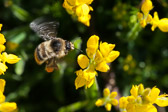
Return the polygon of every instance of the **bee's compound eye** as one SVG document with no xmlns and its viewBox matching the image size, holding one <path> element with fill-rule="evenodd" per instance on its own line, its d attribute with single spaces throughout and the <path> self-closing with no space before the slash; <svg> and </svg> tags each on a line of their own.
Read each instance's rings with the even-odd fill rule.
<svg viewBox="0 0 168 112">
<path fill-rule="evenodd" d="M 62 44 L 60 40 L 52 40 L 50 46 L 51 44 L 51 46 L 55 52 L 59 51 L 61 48 Z"/>
</svg>

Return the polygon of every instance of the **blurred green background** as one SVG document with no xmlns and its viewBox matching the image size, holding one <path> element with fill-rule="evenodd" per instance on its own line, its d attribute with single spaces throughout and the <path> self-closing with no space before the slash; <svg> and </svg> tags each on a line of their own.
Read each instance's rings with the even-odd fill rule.
<svg viewBox="0 0 168 112">
<path fill-rule="evenodd" d="M 17 103 L 20 112 L 89 112 L 105 112 L 105 107 L 95 107 L 94 102 L 95 104 L 96 99 L 102 96 L 102 91 L 105 87 L 110 86 L 119 90 L 120 95 L 129 95 L 129 91 L 133 83 L 134 84 L 138 84 L 142 83 L 146 87 L 150 87 L 157 86 L 161 91 L 161 93 L 168 93 L 168 34 L 162 32 L 158 29 L 152 32 L 149 25 L 143 29 L 137 26 L 137 13 L 140 9 L 142 0 L 94 0 L 91 6 L 93 7 L 94 11 L 90 13 L 92 17 L 90 27 L 87 27 L 71 17 L 62 6 L 63 0 L 0 0 L 0 21 L 3 25 L 1 33 L 2 32 L 7 40 L 6 47 L 7 47 L 6 52 L 15 54 L 22 59 L 16 65 L 8 65 L 8 69 L 4 76 L 0 76 L 6 80 L 5 94 L 7 98 L 7 101 L 13 101 Z M 99 86 L 99 90 L 97 92 L 95 85 L 86 91 L 83 87 L 77 90 L 75 88 L 74 81 L 76 77 L 75 72 L 79 67 L 76 60 L 79 50 L 75 50 L 69 53 L 61 63 L 59 63 L 59 70 L 52 73 L 48 73 L 44 70 L 45 64 L 40 66 L 35 63 L 34 56 L 34 50 L 43 40 L 38 37 L 29 27 L 30 22 L 41 16 L 46 16 L 55 18 L 60 24 L 58 31 L 58 36 L 73 42 L 77 48 L 82 50 L 85 54 L 86 44 L 89 37 L 94 34 L 98 35 L 100 37 L 100 41 L 116 44 L 115 50 L 120 51 L 120 56 L 111 65 L 111 70 L 107 73 L 99 73 L 97 82 Z M 154 11 L 158 11 L 159 18 L 168 17 L 168 0 L 152 0 L 154 8 L 151 12 L 152 15 Z M 168 111 L 168 108 L 164 108 L 159 112 L 164 112 Z M 114 79 L 115 83 L 110 83 L 109 79 Z M 112 112 L 118 112 L 116 108 L 112 108 Z"/>
</svg>

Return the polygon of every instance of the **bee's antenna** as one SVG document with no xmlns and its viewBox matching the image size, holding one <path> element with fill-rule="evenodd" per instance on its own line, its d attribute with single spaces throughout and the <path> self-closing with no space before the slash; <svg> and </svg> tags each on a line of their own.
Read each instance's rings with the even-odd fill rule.
<svg viewBox="0 0 168 112">
<path fill-rule="evenodd" d="M 74 47 L 74 49 L 75 49 L 83 53 L 83 50 L 79 49 Z"/>
</svg>

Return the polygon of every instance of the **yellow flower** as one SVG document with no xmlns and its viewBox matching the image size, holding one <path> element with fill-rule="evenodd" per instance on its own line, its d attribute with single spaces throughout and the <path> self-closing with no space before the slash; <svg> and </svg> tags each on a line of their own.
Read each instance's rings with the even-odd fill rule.
<svg viewBox="0 0 168 112">
<path fill-rule="evenodd" d="M 17 106 L 15 102 L 5 102 L 5 96 L 3 95 L 5 84 L 6 83 L 4 79 L 0 79 L 0 111 L 3 112 L 12 112 L 16 110 L 17 108 Z"/>
<path fill-rule="evenodd" d="M 2 52 L 4 53 L 1 52 L 5 50 L 5 46 L 3 45 L 6 41 L 6 40 L 3 34 L 0 34 L 0 76 L 2 73 L 3 75 L 5 71 L 6 73 L 6 69 L 9 67 L 6 66 L 6 62 L 10 64 L 18 63 L 17 62 L 21 59 L 16 56 L 17 55 L 11 54 L 7 54 L 6 52 Z M 1 31 L 2 24 L 0 24 L 0 29 Z"/>
<path fill-rule="evenodd" d="M 12 54 L 8 54 L 5 52 L 3 52 L 2 55 L 2 61 L 4 62 L 8 62 L 6 63 L 12 64 L 16 63 L 21 59 L 16 56 L 17 55 Z"/>
<path fill-rule="evenodd" d="M 94 10 L 93 9 L 91 6 L 89 6 L 92 2 L 94 0 L 64 0 L 63 6 L 67 11 L 67 12 L 73 16 L 75 16 L 73 15 L 77 16 L 78 20 L 79 21 L 87 26 L 90 26 L 90 22 L 91 16 L 89 13 L 89 12 Z"/>
<path fill-rule="evenodd" d="M 117 92 L 111 92 L 110 94 L 110 90 L 107 88 L 105 88 L 103 92 L 103 96 L 105 97 L 98 99 L 95 103 L 95 105 L 99 107 L 100 106 L 106 105 L 105 106 L 105 107 L 107 111 L 111 111 L 112 104 L 113 105 L 115 106 L 118 105 L 118 101 L 114 98 L 117 96 Z"/>
<path fill-rule="evenodd" d="M 133 85 L 131 91 L 130 89 L 131 96 L 127 96 L 126 98 L 128 102 L 127 103 L 127 104 L 123 106 L 123 103 L 122 106 L 119 107 L 122 109 L 126 109 L 127 112 L 143 112 L 141 111 L 146 112 L 157 112 L 157 110 L 153 104 L 157 104 L 159 106 L 163 107 L 168 106 L 168 99 L 167 97 L 168 95 L 164 94 L 163 95 L 159 95 L 160 91 L 158 88 L 154 87 L 152 89 L 148 88 L 144 89 L 144 87 L 141 83 L 140 85 L 136 86 L 138 85 Z M 121 101 L 123 100 L 122 98 Z"/>
<path fill-rule="evenodd" d="M 117 51 L 113 51 L 113 48 L 116 46 L 113 44 L 109 44 L 106 42 L 102 43 L 102 41 L 99 46 L 99 37 L 95 35 L 94 35 L 90 37 L 87 42 L 87 46 L 86 50 L 87 56 L 83 54 L 81 54 L 78 56 L 77 61 L 79 65 L 82 69 L 76 71 L 77 77 L 75 81 L 76 90 L 77 89 L 80 87 L 85 86 L 87 88 L 92 87 L 90 86 L 94 83 L 95 77 L 97 74 L 96 70 L 103 72 L 107 72 L 110 68 L 108 64 L 106 63 L 111 63 L 113 61 L 119 56 L 119 52 Z"/>
<path fill-rule="evenodd" d="M 141 27 L 144 27 L 142 28 L 146 27 L 147 24 L 151 23 L 152 19 L 152 16 L 148 13 L 153 9 L 153 5 L 151 0 L 145 0 L 142 5 L 141 8 L 142 13 L 138 12 L 138 14 L 137 14 Z"/>
</svg>

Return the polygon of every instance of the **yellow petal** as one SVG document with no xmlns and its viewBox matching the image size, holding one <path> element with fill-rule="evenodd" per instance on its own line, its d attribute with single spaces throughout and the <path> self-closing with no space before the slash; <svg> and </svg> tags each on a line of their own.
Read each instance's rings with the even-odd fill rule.
<svg viewBox="0 0 168 112">
<path fill-rule="evenodd" d="M 95 56 L 95 63 L 97 64 L 103 61 L 104 59 L 100 51 L 98 49 Z"/>
<path fill-rule="evenodd" d="M 102 99 L 98 99 L 95 104 L 97 106 L 102 106 L 104 104 L 104 100 Z"/>
<path fill-rule="evenodd" d="M 145 0 L 142 5 L 141 7 L 141 11 L 146 15 L 148 14 L 151 9 L 152 11 L 153 6 L 151 0 Z"/>
<path fill-rule="evenodd" d="M 159 96 L 160 90 L 158 89 L 159 88 L 153 87 L 149 95 L 151 102 L 154 103 L 158 97 Z"/>
<path fill-rule="evenodd" d="M 143 20 L 140 20 L 140 24 L 142 28 L 145 28 L 147 24 L 146 20 L 145 19 L 141 19 Z"/>
<path fill-rule="evenodd" d="M 94 78 L 97 74 L 98 73 L 94 70 L 90 69 L 85 69 L 87 70 L 84 70 L 83 74 L 83 78 L 87 80 L 88 81 L 89 81 Z"/>
<path fill-rule="evenodd" d="M 91 79 L 86 82 L 86 88 L 90 88 L 93 84 L 95 80 L 95 78 L 93 78 Z"/>
<path fill-rule="evenodd" d="M 4 102 L 6 103 L 2 103 L 0 107 L 0 111 L 5 112 L 11 112 L 17 109 L 17 106 L 15 102 Z"/>
<path fill-rule="evenodd" d="M 0 44 L 4 44 L 6 41 L 6 40 L 3 34 L 0 33 Z"/>
<path fill-rule="evenodd" d="M 1 30 L 1 29 L 3 25 L 1 23 L 0 25 L 0 32 Z"/>
<path fill-rule="evenodd" d="M 75 7 L 71 5 L 66 1 L 68 0 L 64 0 L 63 7 L 67 9 L 67 10 L 71 10 L 71 12 L 73 7 Z M 70 14 L 71 14 L 71 13 L 70 12 Z"/>
<path fill-rule="evenodd" d="M 78 16 L 78 21 L 82 23 L 87 26 L 90 26 L 90 22 L 91 16 L 89 13 L 88 15 L 80 16 Z"/>
<path fill-rule="evenodd" d="M 149 106 L 146 112 L 158 112 L 155 106 L 151 105 L 152 106 Z M 140 112 L 142 112 L 141 110 Z"/>
<path fill-rule="evenodd" d="M 75 85 L 76 89 L 77 89 L 85 85 L 86 84 L 86 80 L 83 78 L 79 76 L 77 76 L 77 78 L 75 80 Z"/>
<path fill-rule="evenodd" d="M 75 72 L 77 76 L 83 77 L 81 76 L 83 76 L 83 72 L 81 68 L 80 70 L 78 70 Z"/>
<path fill-rule="evenodd" d="M 136 86 L 133 85 L 130 91 L 131 95 L 135 97 L 135 99 L 138 95 L 138 86 L 134 85 Z"/>
<path fill-rule="evenodd" d="M 90 4 L 94 1 L 92 0 L 75 0 L 78 2 L 75 4 Z"/>
<path fill-rule="evenodd" d="M 79 16 L 87 16 L 88 15 L 90 11 L 90 7 L 86 4 L 83 4 L 77 7 L 76 8 L 76 15 Z"/>
<path fill-rule="evenodd" d="M 105 107 L 107 111 L 111 111 L 111 107 L 113 106 L 109 103 L 108 102 L 105 106 Z"/>
<path fill-rule="evenodd" d="M 87 51 L 91 52 L 92 52 L 92 54 L 96 53 L 97 48 L 98 50 L 99 37 L 95 35 L 93 35 L 88 39 L 87 44 Z M 87 52 L 87 53 L 88 53 L 89 52 Z M 88 54 L 88 56 L 89 56 L 89 55 Z"/>
<path fill-rule="evenodd" d="M 70 5 L 77 6 L 83 4 L 91 4 L 93 0 L 67 0 L 67 1 Z"/>
<path fill-rule="evenodd" d="M 0 79 L 0 91 L 3 93 L 4 92 L 4 88 L 6 83 L 4 79 Z"/>
<path fill-rule="evenodd" d="M 149 13 L 146 20 L 147 23 L 151 23 L 153 18 L 152 17 Z"/>
<path fill-rule="evenodd" d="M 110 91 L 109 88 L 105 88 L 103 91 L 104 98 L 105 97 L 106 97 L 110 95 Z"/>
<path fill-rule="evenodd" d="M 107 72 L 110 68 L 106 63 L 106 61 L 102 61 L 102 62 L 96 65 L 96 70 L 103 72 Z"/>
<path fill-rule="evenodd" d="M 89 63 L 89 60 L 87 56 L 82 54 L 80 54 L 77 59 L 77 61 L 80 67 L 83 69 L 87 67 Z"/>
<path fill-rule="evenodd" d="M 5 97 L 1 91 L 0 92 L 0 104 L 4 102 L 5 102 Z"/>
<path fill-rule="evenodd" d="M 117 96 L 117 92 L 113 92 L 110 94 L 110 98 L 115 98 Z"/>
<path fill-rule="evenodd" d="M 154 31 L 156 27 L 157 27 L 159 23 L 159 19 L 158 14 L 157 12 L 154 12 L 154 16 L 151 23 L 152 25 L 151 30 Z"/>
<path fill-rule="evenodd" d="M 2 73 L 3 75 L 5 71 L 6 72 L 7 67 L 8 68 L 5 64 L 1 63 L 0 64 L 0 76 Z"/>
<path fill-rule="evenodd" d="M 112 51 L 115 46 L 115 44 L 108 44 L 107 42 L 103 42 L 103 44 L 101 41 L 100 46 L 100 52 L 102 53 L 103 57 L 107 57 L 111 51 L 111 49 Z"/>
<path fill-rule="evenodd" d="M 143 14 L 139 12 L 138 11 L 137 15 L 139 22 L 142 18 L 143 20 Z"/>
<path fill-rule="evenodd" d="M 107 57 L 106 58 L 106 62 L 109 63 L 113 62 L 120 54 L 120 52 L 118 51 L 111 51 Z"/>
<path fill-rule="evenodd" d="M 162 20 L 161 18 L 158 24 L 158 28 L 163 32 L 168 32 L 168 18 L 163 18 Z"/>
<path fill-rule="evenodd" d="M 163 96 L 165 95 L 160 95 L 156 100 L 155 102 L 158 106 L 163 107 L 168 106 L 168 97 Z"/>
<path fill-rule="evenodd" d="M 126 108 L 128 103 L 127 98 L 128 97 L 121 97 L 119 100 L 119 107 L 123 109 L 125 109 Z"/>
<path fill-rule="evenodd" d="M 0 54 L 3 50 L 4 52 L 6 47 L 4 45 L 0 44 Z"/>
<path fill-rule="evenodd" d="M 142 95 L 143 91 L 144 93 L 144 88 L 143 84 L 139 84 L 138 87 L 138 94 Z"/>
<path fill-rule="evenodd" d="M 112 99 L 112 105 L 117 106 L 118 104 L 118 100 L 116 99 Z"/>
</svg>

